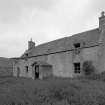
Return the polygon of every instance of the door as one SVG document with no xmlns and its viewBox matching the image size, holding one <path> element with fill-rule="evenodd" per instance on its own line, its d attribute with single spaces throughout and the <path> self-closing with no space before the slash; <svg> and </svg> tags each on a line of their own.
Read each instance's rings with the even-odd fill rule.
<svg viewBox="0 0 105 105">
<path fill-rule="evenodd" d="M 35 65 L 35 79 L 38 79 L 39 77 L 39 65 Z"/>
</svg>

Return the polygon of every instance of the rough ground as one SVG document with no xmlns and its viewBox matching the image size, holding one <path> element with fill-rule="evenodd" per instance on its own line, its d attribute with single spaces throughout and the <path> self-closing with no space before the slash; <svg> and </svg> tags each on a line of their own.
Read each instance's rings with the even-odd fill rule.
<svg viewBox="0 0 105 105">
<path fill-rule="evenodd" d="M 34 80 L 21 78 L 7 77 L 1 77 L 0 80 L 0 105 L 105 105 L 105 83 L 101 81 L 91 80 L 82 79 L 78 80 L 75 79 L 71 80 L 72 79 L 51 78 L 43 80 Z"/>
</svg>

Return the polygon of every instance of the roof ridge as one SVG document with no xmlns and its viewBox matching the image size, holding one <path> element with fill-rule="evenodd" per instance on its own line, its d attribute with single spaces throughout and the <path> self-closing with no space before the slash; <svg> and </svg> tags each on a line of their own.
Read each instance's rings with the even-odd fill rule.
<svg viewBox="0 0 105 105">
<path fill-rule="evenodd" d="M 72 37 L 72 36 L 76 36 L 76 35 L 85 33 L 97 30 L 99 30 L 99 28 L 94 28 L 96 29 L 92 29 L 85 31 L 84 31 L 74 34 L 70 36 L 64 37 L 50 41 L 43 43 L 40 44 L 35 47 L 38 47 L 42 45 L 46 44 L 60 40 Z"/>
</svg>

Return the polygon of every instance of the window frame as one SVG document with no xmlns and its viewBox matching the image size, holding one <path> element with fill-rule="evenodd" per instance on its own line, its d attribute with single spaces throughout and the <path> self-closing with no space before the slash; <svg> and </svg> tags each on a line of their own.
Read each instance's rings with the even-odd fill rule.
<svg viewBox="0 0 105 105">
<path fill-rule="evenodd" d="M 81 66 L 80 62 L 76 62 L 75 64 L 74 62 L 74 73 L 80 73 L 81 71 Z"/>
</svg>

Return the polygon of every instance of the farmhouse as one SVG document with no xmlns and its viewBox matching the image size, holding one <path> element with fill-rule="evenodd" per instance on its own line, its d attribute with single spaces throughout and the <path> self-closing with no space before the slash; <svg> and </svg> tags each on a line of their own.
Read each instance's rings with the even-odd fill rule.
<svg viewBox="0 0 105 105">
<path fill-rule="evenodd" d="M 40 78 L 40 79 L 48 77 L 54 75 L 52 76 L 65 77 L 72 77 L 84 75 L 83 68 L 84 62 L 89 61 L 91 61 L 92 65 L 95 69 L 96 74 L 97 73 L 102 73 L 100 72 L 105 71 L 105 16 L 104 12 L 102 12 L 100 17 L 99 18 L 99 27 L 95 29 L 94 29 L 84 32 L 68 37 L 65 37 L 61 39 L 56 40 L 46 43 L 36 46 L 35 47 L 35 43 L 31 40 L 28 42 L 28 50 L 26 50 L 22 56 L 18 58 L 14 58 L 13 69 L 13 75 L 17 77 L 23 77 L 35 79 L 36 78 Z"/>
</svg>

